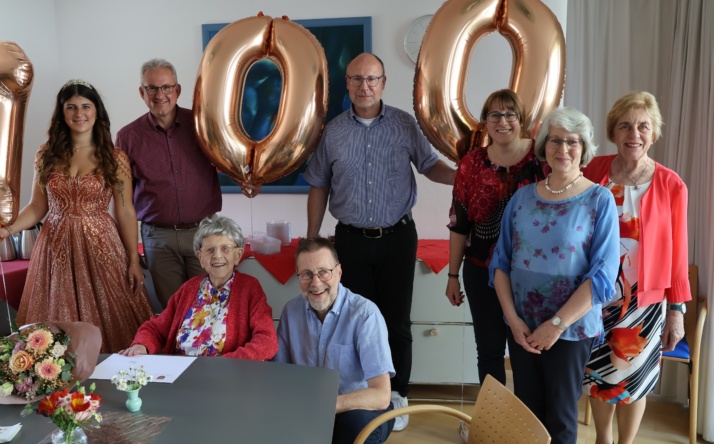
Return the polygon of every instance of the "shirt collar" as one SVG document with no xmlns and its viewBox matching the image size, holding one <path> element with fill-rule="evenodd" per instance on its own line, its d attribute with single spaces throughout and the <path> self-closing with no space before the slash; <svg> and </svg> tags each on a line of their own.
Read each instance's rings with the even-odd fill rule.
<svg viewBox="0 0 714 444">
<path fill-rule="evenodd" d="M 212 285 L 208 276 L 204 280 L 203 286 L 205 291 L 201 292 L 204 297 L 211 298 L 214 294 L 223 299 L 230 294 L 230 293 L 235 276 L 235 270 L 231 276 L 225 284 L 221 288 L 216 288 Z"/>
<path fill-rule="evenodd" d="M 159 124 L 151 112 L 147 112 L 149 122 L 153 128 L 162 130 L 163 131 L 167 131 L 174 128 L 174 127 L 181 126 L 179 108 L 176 104 L 176 112 L 173 124 L 168 130 L 164 130 Z"/>
<path fill-rule="evenodd" d="M 334 315 L 339 317 L 341 311 L 346 300 L 346 289 L 340 282 L 338 285 L 338 290 L 336 298 L 333 304 L 328 313 L 333 313 Z M 310 305 L 309 301 L 303 296 L 303 301 L 305 305 L 305 309 L 313 313 L 313 315 L 318 316 L 314 311 Z"/>
<path fill-rule="evenodd" d="M 376 118 L 377 121 L 382 119 L 385 116 L 386 112 L 386 106 L 382 100 L 380 100 L 380 111 Z M 349 108 L 349 114 L 351 118 L 355 121 L 357 121 L 357 117 L 358 117 L 354 111 L 353 105 L 352 104 Z"/>
</svg>

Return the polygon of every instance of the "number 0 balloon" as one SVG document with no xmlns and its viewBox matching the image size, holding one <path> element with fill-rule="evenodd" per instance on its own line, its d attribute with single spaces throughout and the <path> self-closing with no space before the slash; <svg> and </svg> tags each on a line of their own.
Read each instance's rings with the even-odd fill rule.
<svg viewBox="0 0 714 444">
<path fill-rule="evenodd" d="M 293 171 L 306 161 L 316 147 L 322 132 L 327 109 L 328 93 L 328 70 L 323 48 L 309 31 L 286 18 L 274 19 L 261 15 L 240 20 L 225 27 L 212 38 L 206 48 L 198 70 L 194 96 L 194 116 L 199 138 L 205 152 L 214 165 L 237 182 L 259 184 L 279 179 Z M 246 76 L 252 64 L 264 58 L 269 58 L 277 65 L 283 77 L 283 85 L 278 113 L 273 131 L 261 141 L 252 140 L 241 124 L 241 109 Z"/>
<path fill-rule="evenodd" d="M 481 129 L 481 123 L 468 112 L 464 96 L 470 56 L 473 48 L 479 40 L 489 33 L 497 31 L 507 39 L 513 51 L 513 64 L 509 87 L 520 95 L 527 111 L 526 126 L 534 134 L 544 115 L 557 106 L 562 94 L 565 77 L 565 42 L 562 29 L 554 14 L 539 0 L 447 0 L 431 20 L 424 37 L 418 58 L 415 76 L 414 97 L 415 114 L 424 134 L 437 149 L 452 160 L 457 161 L 456 143 L 473 131 Z M 484 61 L 482 69 L 488 69 L 489 61 Z"/>
<path fill-rule="evenodd" d="M 31 92 L 33 77 L 33 66 L 21 48 L 16 43 L 5 41 L 0 41 L 0 225 L 6 226 L 14 222 L 19 210 L 21 167 L 23 152 L 23 137 L 27 103 Z"/>
</svg>

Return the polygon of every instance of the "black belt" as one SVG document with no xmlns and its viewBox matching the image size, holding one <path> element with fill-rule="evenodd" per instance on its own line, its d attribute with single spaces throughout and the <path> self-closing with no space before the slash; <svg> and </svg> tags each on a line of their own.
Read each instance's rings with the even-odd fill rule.
<svg viewBox="0 0 714 444">
<path fill-rule="evenodd" d="M 147 223 L 149 225 L 160 228 L 165 229 L 171 229 L 176 231 L 183 230 L 187 230 L 199 227 L 200 222 L 195 222 L 193 223 L 179 224 L 165 225 L 161 224 Z"/>
<path fill-rule="evenodd" d="M 383 236 L 400 230 L 408 226 L 413 220 L 411 213 L 408 213 L 400 219 L 395 225 L 388 227 L 381 227 L 361 228 L 339 222 L 338 221 L 337 228 L 343 229 L 350 233 L 357 233 L 362 235 L 367 238 L 377 239 Z"/>
</svg>

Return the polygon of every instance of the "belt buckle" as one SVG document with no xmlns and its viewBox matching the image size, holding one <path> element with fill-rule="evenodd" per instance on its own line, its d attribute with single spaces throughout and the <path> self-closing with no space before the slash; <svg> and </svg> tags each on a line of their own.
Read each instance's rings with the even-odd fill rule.
<svg viewBox="0 0 714 444">
<path fill-rule="evenodd" d="M 383 231 L 382 227 L 377 227 L 373 228 L 362 228 L 363 234 L 366 238 L 374 239 L 378 239 L 382 237 L 383 235 Z M 378 231 L 379 234 L 375 236 L 368 235 L 368 230 L 373 231 L 371 230 Z"/>
</svg>

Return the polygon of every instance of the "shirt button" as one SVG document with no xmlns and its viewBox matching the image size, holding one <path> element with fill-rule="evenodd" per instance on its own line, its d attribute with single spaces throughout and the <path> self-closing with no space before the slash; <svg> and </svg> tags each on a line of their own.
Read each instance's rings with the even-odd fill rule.
<svg viewBox="0 0 714 444">
<path fill-rule="evenodd" d="M 372 200 L 370 200 L 367 202 L 371 204 L 372 202 Z M 370 220 L 371 220 L 371 219 L 370 218 Z"/>
<path fill-rule="evenodd" d="M 371 148 L 371 144 L 368 144 L 368 148 Z"/>
</svg>

